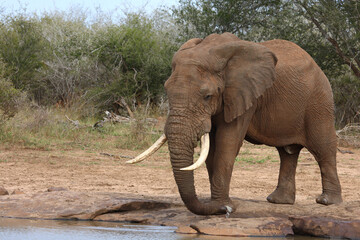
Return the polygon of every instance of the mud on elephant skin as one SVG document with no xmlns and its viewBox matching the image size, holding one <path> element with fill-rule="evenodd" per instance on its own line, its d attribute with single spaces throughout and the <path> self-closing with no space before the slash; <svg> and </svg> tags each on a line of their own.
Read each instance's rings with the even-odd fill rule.
<svg viewBox="0 0 360 240">
<path fill-rule="evenodd" d="M 331 87 L 325 75 L 311 57 L 302 49 L 294 43 L 282 40 L 275 40 L 259 43 L 244 41 L 229 33 L 213 34 L 203 39 L 192 39 L 182 45 L 173 58 L 171 75 L 164 85 L 169 101 L 169 112 L 163 135 L 152 147 L 143 154 L 129 162 L 134 163 L 142 160 L 157 149 L 167 140 L 174 175 L 182 200 L 191 212 L 202 215 L 222 214 L 235 210 L 229 196 L 229 189 L 234 161 L 243 143 L 244 139 L 252 143 L 276 147 L 280 157 L 280 168 L 277 188 L 266 198 L 270 203 L 293 204 L 295 200 L 295 175 L 299 153 L 304 146 L 314 156 L 320 168 L 322 183 L 322 194 L 316 199 L 317 203 L 328 205 L 342 202 L 341 191 L 336 165 L 336 136 L 334 124 L 334 107 Z M 206 161 L 211 189 L 211 199 L 207 202 L 199 201 L 195 191 L 193 170 Z M 202 138 L 202 150 L 198 161 L 193 164 L 194 148 Z"/>
</svg>

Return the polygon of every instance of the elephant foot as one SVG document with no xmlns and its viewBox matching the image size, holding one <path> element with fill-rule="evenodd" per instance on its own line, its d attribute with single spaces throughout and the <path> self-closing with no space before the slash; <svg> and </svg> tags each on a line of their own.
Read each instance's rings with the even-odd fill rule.
<svg viewBox="0 0 360 240">
<path fill-rule="evenodd" d="M 331 194 L 327 193 L 322 193 L 321 195 L 316 198 L 316 202 L 320 204 L 327 205 L 335 204 L 340 203 L 342 202 L 342 198 L 340 193 L 334 194 L 336 193 Z"/>
<path fill-rule="evenodd" d="M 217 214 L 226 214 L 226 217 L 229 217 L 232 212 L 233 214 L 236 210 L 236 207 L 231 200 L 228 200 L 228 201 L 224 203 L 225 202 L 221 202 L 220 205 L 221 205 L 220 209 Z"/>
<path fill-rule="evenodd" d="M 282 188 L 277 188 L 276 190 L 267 197 L 267 201 L 271 203 L 280 204 L 294 204 L 295 200 L 295 193 L 291 193 L 287 190 Z"/>
</svg>

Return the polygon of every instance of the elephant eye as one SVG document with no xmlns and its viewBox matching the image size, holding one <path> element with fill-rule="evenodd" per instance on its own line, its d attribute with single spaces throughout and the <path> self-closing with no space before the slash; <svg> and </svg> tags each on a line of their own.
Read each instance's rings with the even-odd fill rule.
<svg viewBox="0 0 360 240">
<path fill-rule="evenodd" d="M 209 94 L 205 96 L 204 99 L 205 100 L 207 101 L 211 99 L 212 95 Z"/>
</svg>

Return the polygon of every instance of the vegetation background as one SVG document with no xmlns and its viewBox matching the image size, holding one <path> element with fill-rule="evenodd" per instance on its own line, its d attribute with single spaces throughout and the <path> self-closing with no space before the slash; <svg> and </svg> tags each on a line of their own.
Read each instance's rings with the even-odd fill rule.
<svg viewBox="0 0 360 240">
<path fill-rule="evenodd" d="M 292 41 L 304 48 L 315 60 L 329 78 L 334 94 L 336 121 L 336 127 L 341 128 L 350 123 L 360 123 L 360 2 L 356 0 L 213 0 L 179 0 L 178 6 L 171 8 L 160 8 L 149 14 L 142 12 L 127 13 L 124 17 L 115 19 L 99 10 L 95 17 L 80 8 L 72 9 L 65 12 L 58 11 L 38 13 L 27 12 L 26 9 L 8 14 L 4 9 L 0 10 L 0 142 L 11 145 L 15 143 L 38 148 L 48 148 L 76 143 L 83 147 L 95 147 L 107 141 L 89 141 L 89 139 L 104 139 L 104 136 L 120 136 L 119 142 L 113 143 L 118 147 L 145 147 L 161 133 L 155 129 L 154 124 L 146 124 L 145 117 L 166 115 L 166 96 L 162 86 L 171 73 L 171 58 L 182 43 L 193 37 L 204 37 L 212 33 L 232 32 L 242 39 L 258 42 L 278 38 Z M 134 113 L 138 120 L 119 127 L 108 125 L 101 128 L 92 128 L 93 124 L 102 118 L 106 110 L 125 116 L 128 112 L 124 106 L 124 101 Z M 67 120 L 68 116 L 81 122 L 77 127 Z M 124 141 L 131 136 L 134 144 Z"/>
</svg>

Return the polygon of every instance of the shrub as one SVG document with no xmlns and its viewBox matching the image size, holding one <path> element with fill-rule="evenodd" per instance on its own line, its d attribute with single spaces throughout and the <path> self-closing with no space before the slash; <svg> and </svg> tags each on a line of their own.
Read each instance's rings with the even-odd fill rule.
<svg viewBox="0 0 360 240">
<path fill-rule="evenodd" d="M 344 127 L 348 123 L 360 122 L 360 97 L 359 99 L 360 91 L 360 81 L 353 75 L 348 72 L 340 76 L 331 80 L 332 87 L 334 95 L 336 123 L 337 127 Z"/>
<path fill-rule="evenodd" d="M 40 80 L 39 74 L 44 66 L 44 59 L 46 59 L 47 51 L 47 41 L 42 36 L 42 35 L 38 20 L 34 17 L 28 16 L 25 14 L 19 14 L 14 16 L 7 16 L 2 19 L 0 27 L 0 56 L 6 65 L 4 73 L 7 78 L 12 81 L 13 84 L 16 89 L 26 90 L 34 96 L 41 96 L 40 92 L 44 89 Z"/>
<path fill-rule="evenodd" d="M 5 75 L 13 84 L 16 89 L 26 90 L 29 97 L 41 105 L 52 105 L 58 103 L 64 107 L 79 102 L 79 99 L 87 104 L 92 104 L 99 110 L 109 109 L 121 96 L 132 102 L 141 103 L 145 101 L 155 103 L 164 95 L 163 84 L 171 72 L 170 61 L 175 49 L 173 39 L 174 35 L 157 28 L 159 19 L 156 25 L 153 19 L 143 14 L 129 14 L 117 23 L 110 21 L 98 20 L 98 22 L 91 22 L 85 12 L 80 9 L 75 13 L 55 12 L 38 15 L 25 13 L 18 13 L 14 15 L 2 15 L 0 21 L 0 56 L 6 64 Z"/>
<path fill-rule="evenodd" d="M 129 14 L 124 22 L 120 25 L 113 25 L 108 27 L 97 33 L 95 44 L 96 53 L 98 57 L 99 66 L 103 66 L 104 71 L 101 74 L 102 81 L 100 85 L 92 89 L 92 93 L 89 96 L 97 103 L 99 108 L 110 108 L 114 102 L 123 97 L 132 102 L 139 104 L 149 100 L 156 103 L 163 93 L 163 84 L 169 76 L 171 72 L 171 60 L 173 51 L 169 51 L 172 45 L 167 38 L 155 29 L 151 20 L 139 14 Z"/>
<path fill-rule="evenodd" d="M 15 89 L 13 84 L 9 79 L 5 78 L 4 73 L 5 69 L 5 65 L 1 60 L 0 63 L 0 108 L 1 120 L 4 120 L 14 116 L 18 110 L 19 104 L 24 95 L 20 90 Z"/>
<path fill-rule="evenodd" d="M 45 102 L 53 104 L 57 101 L 63 105 L 67 105 L 71 104 L 89 88 L 97 84 L 98 78 L 97 61 L 96 57 L 91 56 L 92 46 L 92 38 L 94 34 L 91 29 L 87 26 L 86 21 L 81 15 L 77 18 L 58 12 L 45 15 L 41 18 L 42 34 L 48 40 L 50 53 L 48 58 L 45 62 L 46 68 L 44 68 L 42 74 L 44 83 L 47 87 L 48 91 Z"/>
</svg>

